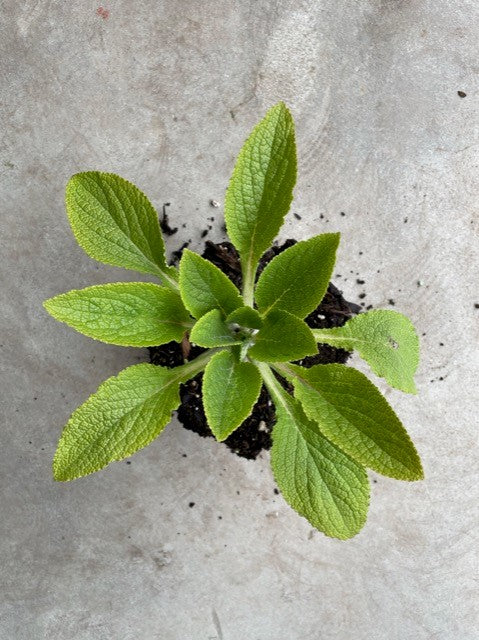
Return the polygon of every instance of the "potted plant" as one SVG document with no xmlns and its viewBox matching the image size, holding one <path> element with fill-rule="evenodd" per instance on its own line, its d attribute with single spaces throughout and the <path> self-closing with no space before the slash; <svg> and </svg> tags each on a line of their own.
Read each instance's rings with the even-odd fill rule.
<svg viewBox="0 0 479 640">
<path fill-rule="evenodd" d="M 326 233 L 293 244 L 265 262 L 263 257 L 276 237 L 291 204 L 296 175 L 296 152 L 293 119 L 283 102 L 271 108 L 246 141 L 238 157 L 225 198 L 225 227 L 241 263 L 241 289 L 210 260 L 185 249 L 178 268 L 167 264 L 157 212 L 139 189 L 117 175 L 98 172 L 79 173 L 70 179 L 66 192 L 67 212 L 76 240 L 91 258 L 154 276 L 161 283 L 123 282 L 94 286 L 57 295 L 43 303 L 48 313 L 88 336 L 115 345 L 153 347 L 174 341 L 180 345 L 184 362 L 171 368 L 148 363 L 132 365 L 106 381 L 72 415 L 64 429 L 52 464 L 55 480 L 66 481 L 97 471 L 111 462 L 128 457 L 158 437 L 181 402 L 180 387 L 202 374 L 201 398 L 210 430 L 220 442 L 228 438 L 250 415 L 264 386 L 276 415 L 271 460 L 274 477 L 286 501 L 321 532 L 344 540 L 358 533 L 366 519 L 369 500 L 369 486 L 366 468 L 400 480 L 417 480 L 423 477 L 420 459 L 402 423 L 373 383 L 357 370 L 340 363 L 315 364 L 319 343 L 358 353 L 376 374 L 401 391 L 416 393 L 413 378 L 418 362 L 418 339 L 410 320 L 394 310 L 373 310 L 347 319 L 343 326 L 314 328 L 304 320 L 317 310 L 327 291 L 340 234 Z"/>
</svg>

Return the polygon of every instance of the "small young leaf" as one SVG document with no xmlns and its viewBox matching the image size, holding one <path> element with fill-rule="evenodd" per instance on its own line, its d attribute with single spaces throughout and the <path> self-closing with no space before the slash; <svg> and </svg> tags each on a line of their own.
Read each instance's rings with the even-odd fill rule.
<svg viewBox="0 0 479 640">
<path fill-rule="evenodd" d="M 316 422 L 325 436 L 358 462 L 384 475 L 401 480 L 418 480 L 423 478 L 422 466 L 416 450 L 401 422 L 377 388 L 358 370 L 338 364 L 316 365 L 309 369 L 288 365 L 298 376 L 294 381 L 295 395 L 301 403 L 307 416 Z"/>
<path fill-rule="evenodd" d="M 104 263 L 154 275 L 164 279 L 167 285 L 177 280 L 177 270 L 166 265 L 164 244 L 159 225 L 157 213 L 147 198 L 136 186 L 114 174 L 91 171 L 74 175 L 68 182 L 66 190 L 66 207 L 71 226 L 78 243 L 90 257 Z"/>
<path fill-rule="evenodd" d="M 197 345 L 205 348 L 209 348 L 233 345 L 241 344 L 242 340 L 234 336 L 230 330 L 221 313 L 218 309 L 213 309 L 200 318 L 195 324 L 190 335 L 190 341 Z"/>
<path fill-rule="evenodd" d="M 293 245 L 278 255 L 268 264 L 258 280 L 255 292 L 255 298 L 259 311 L 264 314 L 274 309 L 282 309 L 299 317 L 304 318 L 319 305 L 327 289 L 335 262 L 335 257 L 340 235 L 337 232 L 319 235 Z"/>
<path fill-rule="evenodd" d="M 178 293 L 151 283 L 139 282 L 122 282 L 88 287 L 81 290 L 75 290 L 50 298 L 44 302 L 45 309 L 56 319 L 67 324 L 81 333 L 95 339 L 115 345 L 140 347 L 160 345 L 173 340 L 180 341 L 188 325 L 190 317 L 183 305 Z"/>
<path fill-rule="evenodd" d="M 263 323 L 263 321 L 260 315 L 257 310 L 249 306 L 245 306 L 237 309 L 230 314 L 227 318 L 227 323 L 235 323 L 242 327 L 254 329 L 260 329 Z"/>
<path fill-rule="evenodd" d="M 255 336 L 255 344 L 249 349 L 249 356 L 260 361 L 277 362 L 296 360 L 317 353 L 317 346 L 311 331 L 305 322 L 293 315 L 281 310 L 274 310 L 266 316 L 262 327 Z"/>
<path fill-rule="evenodd" d="M 144 447 L 157 437 L 169 421 L 171 413 L 180 404 L 179 385 L 203 369 L 210 358 L 208 353 L 185 365 L 171 369 L 144 363 L 126 368 L 116 376 L 106 380 L 90 398 L 74 412 L 64 429 L 53 462 L 54 478 L 59 481 L 71 480 L 97 471 L 113 461 L 120 460 Z"/>
<path fill-rule="evenodd" d="M 315 330 L 313 332 L 317 341 L 350 350 L 356 350 L 359 354 L 370 366 L 373 372 L 387 381 L 391 386 L 408 393 L 417 393 L 413 377 L 419 363 L 419 341 L 413 325 L 407 317 L 393 310 L 372 310 L 352 318 L 343 327 Z"/>
<path fill-rule="evenodd" d="M 261 387 L 261 377 L 257 368 L 249 362 L 237 362 L 233 355 L 227 351 L 223 351 L 214 355 L 205 369 L 202 388 L 204 408 L 208 423 L 218 442 L 224 440 L 249 416 L 259 395 Z"/>
<path fill-rule="evenodd" d="M 212 309 L 218 308 L 226 316 L 239 307 L 244 306 L 238 290 L 228 277 L 215 265 L 197 254 L 185 249 L 180 262 L 180 291 L 184 304 L 193 316 L 198 319 Z"/>
<path fill-rule="evenodd" d="M 260 364 L 260 370 L 275 403 L 277 421 L 272 432 L 273 444 L 271 455 L 271 463 L 275 479 L 286 501 L 315 527 L 329 536 L 341 539 L 348 539 L 357 534 L 365 524 L 369 502 L 369 482 L 364 468 L 340 450 L 321 434 L 317 424 L 306 417 L 298 401 L 291 397 L 279 384 L 266 365 Z"/>
<path fill-rule="evenodd" d="M 241 257 L 245 290 L 252 287 L 257 264 L 260 257 L 271 244 L 281 227 L 292 200 L 292 192 L 296 179 L 296 153 L 294 133 L 294 124 L 290 113 L 284 104 L 280 102 L 269 110 L 265 117 L 254 129 L 242 148 L 237 160 L 226 195 L 225 204 L 225 220 L 228 234 Z"/>
</svg>

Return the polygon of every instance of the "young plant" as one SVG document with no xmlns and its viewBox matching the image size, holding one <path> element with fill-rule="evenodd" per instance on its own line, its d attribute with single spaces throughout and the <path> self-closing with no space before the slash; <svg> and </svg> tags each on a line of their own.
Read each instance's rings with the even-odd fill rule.
<svg viewBox="0 0 479 640">
<path fill-rule="evenodd" d="M 311 330 L 303 319 L 321 303 L 333 270 L 339 234 L 327 233 L 299 242 L 275 257 L 256 279 L 258 261 L 275 239 L 291 204 L 296 175 L 296 155 L 293 119 L 283 103 L 275 105 L 254 129 L 239 154 L 226 195 L 225 214 L 228 235 L 241 256 L 242 292 L 215 265 L 189 250 L 184 250 L 178 269 L 167 265 L 157 214 L 145 195 L 129 182 L 113 174 L 92 171 L 72 176 L 66 188 L 66 210 L 77 241 L 90 257 L 105 263 L 134 270 L 157 277 L 163 285 L 144 282 L 105 284 L 61 294 L 44 302 L 46 310 L 55 318 L 92 338 L 116 345 L 143 347 L 187 340 L 207 350 L 194 360 L 172 369 L 145 363 L 131 366 L 105 381 L 72 415 L 64 429 L 53 462 L 54 479 L 64 482 L 92 473 L 145 447 L 162 432 L 180 401 L 179 386 L 203 370 L 203 404 L 210 429 L 219 441 L 226 439 L 249 415 L 265 383 L 276 409 L 271 460 L 274 477 L 286 501 L 311 524 L 329 536 L 347 540 L 365 524 L 369 500 L 369 485 L 365 467 L 399 480 L 420 480 L 423 476 L 420 459 L 403 425 L 378 389 L 358 370 L 339 364 L 317 365 L 307 369 L 293 362 L 316 353 L 318 342 L 357 351 L 376 374 L 401 391 L 416 393 L 413 377 L 418 363 L 418 340 L 410 320 L 393 310 L 375 310 L 358 315 L 339 328 Z"/>
</svg>

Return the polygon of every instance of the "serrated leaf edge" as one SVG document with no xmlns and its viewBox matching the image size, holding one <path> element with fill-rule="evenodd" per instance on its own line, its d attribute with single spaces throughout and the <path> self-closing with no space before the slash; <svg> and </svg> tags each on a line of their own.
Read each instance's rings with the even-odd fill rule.
<svg viewBox="0 0 479 640">
<path fill-rule="evenodd" d="M 176 295 L 181 300 L 178 292 L 166 287 L 162 287 L 158 284 L 138 281 L 140 282 L 126 282 L 108 283 L 88 286 L 82 289 L 73 289 L 50 297 L 43 301 L 42 305 L 49 315 L 57 321 L 64 324 L 78 333 L 98 342 L 119 346 L 136 348 L 140 348 L 152 346 L 158 346 L 158 343 L 152 344 L 148 341 L 141 344 L 122 341 L 121 343 L 103 340 L 73 327 L 69 322 L 60 318 L 50 306 L 50 303 L 57 299 L 72 293 L 79 293 L 88 290 L 99 289 L 99 290 L 120 285 L 139 285 L 147 287 L 155 288 L 164 290 Z M 184 327 L 185 331 L 189 329 L 193 324 L 189 322 L 175 322 L 172 320 L 166 324 L 174 324 L 178 326 Z"/>
</svg>

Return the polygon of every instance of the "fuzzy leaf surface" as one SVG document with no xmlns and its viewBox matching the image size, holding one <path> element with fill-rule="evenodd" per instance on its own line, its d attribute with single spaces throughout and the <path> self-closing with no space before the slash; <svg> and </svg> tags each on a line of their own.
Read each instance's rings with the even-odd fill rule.
<svg viewBox="0 0 479 640">
<path fill-rule="evenodd" d="M 317 353 L 317 346 L 311 331 L 304 321 L 291 314 L 281 310 L 274 310 L 265 317 L 262 327 L 255 336 L 255 343 L 249 350 L 249 355 L 255 359 L 268 362 L 284 362 L 297 359 Z"/>
<path fill-rule="evenodd" d="M 126 368 L 116 376 L 106 380 L 90 398 L 73 413 L 62 433 L 53 462 L 54 478 L 59 481 L 71 480 L 97 471 L 113 461 L 120 460 L 144 447 L 157 437 L 169 421 L 171 413 L 180 404 L 179 385 L 197 372 L 192 363 L 175 369 L 169 369 L 144 363 Z"/>
<path fill-rule="evenodd" d="M 284 217 L 288 211 L 292 200 L 292 193 L 296 178 L 296 151 L 293 118 L 284 103 L 280 102 L 269 110 L 263 120 L 255 127 L 242 148 L 236 162 L 226 195 L 225 204 L 225 220 L 228 234 L 241 257 L 243 271 L 249 278 L 254 274 L 259 258 L 271 244 L 283 223 Z"/>
<path fill-rule="evenodd" d="M 193 316 L 198 319 L 213 309 L 219 309 L 225 317 L 244 304 L 237 288 L 227 276 L 217 267 L 212 263 L 195 253 L 184 249 L 180 263 L 180 291 L 184 304 Z"/>
<path fill-rule="evenodd" d="M 150 283 L 139 282 L 135 283 L 123 282 L 93 286 L 79 290 L 75 290 L 50 298 L 44 302 L 45 309 L 56 319 L 67 324 L 84 335 L 111 344 L 140 347 L 160 345 L 173 340 L 180 341 L 188 326 L 189 314 L 184 307 L 179 294 L 169 289 Z"/>
<path fill-rule="evenodd" d="M 336 328 L 314 330 L 314 335 L 318 342 L 322 342 L 348 350 L 356 350 L 359 354 L 370 366 L 373 372 L 387 381 L 391 386 L 408 393 L 417 393 L 413 378 L 419 362 L 419 341 L 413 325 L 407 317 L 393 310 L 372 310 L 352 318 L 344 326 Z"/>
<path fill-rule="evenodd" d="M 266 267 L 259 278 L 255 292 L 255 298 L 259 311 L 264 314 L 274 309 L 282 309 L 299 317 L 304 318 L 319 305 L 327 289 L 335 262 L 336 251 L 339 243 L 340 233 L 329 233 L 315 236 L 305 241 L 299 242 L 277 255 Z"/>
<path fill-rule="evenodd" d="M 241 344 L 242 340 L 234 336 L 225 321 L 221 312 L 217 309 L 213 309 L 200 318 L 195 324 L 190 335 L 190 341 L 197 345 L 205 348 L 209 348 L 233 345 Z"/>
<path fill-rule="evenodd" d="M 233 354 L 227 351 L 223 351 L 214 355 L 205 369 L 202 388 L 204 408 L 208 423 L 218 442 L 224 440 L 249 416 L 258 397 L 260 392 L 262 381 L 257 367 L 248 362 L 237 362 Z"/>
<path fill-rule="evenodd" d="M 307 416 L 318 424 L 319 428 L 327 438 L 360 463 L 384 475 L 401 480 L 418 480 L 423 478 L 422 466 L 416 450 L 409 436 L 396 414 L 376 387 L 358 370 L 338 364 L 315 365 L 309 369 L 295 366 L 291 366 L 298 376 L 294 381 L 295 395 L 302 405 Z"/>
<path fill-rule="evenodd" d="M 77 242 L 90 257 L 104 263 L 154 275 L 169 281 L 177 280 L 177 270 L 166 265 L 163 237 L 160 230 L 157 213 L 147 198 L 136 186 L 114 174 L 92 171 L 76 174 L 70 179 L 66 188 L 66 207 L 69 220 Z"/>
<path fill-rule="evenodd" d="M 316 423 L 308 419 L 298 402 L 279 386 L 273 394 L 276 409 L 277 421 L 272 431 L 273 445 L 271 455 L 271 462 L 274 476 L 280 490 L 287 502 L 316 528 L 331 537 L 342 539 L 351 538 L 360 531 L 366 520 L 369 503 L 369 485 L 367 476 L 363 467 L 353 460 L 322 435 Z"/>
<path fill-rule="evenodd" d="M 260 315 L 257 310 L 252 308 L 248 306 L 244 306 L 233 311 L 227 318 L 227 323 L 235 323 L 243 327 L 254 329 L 260 329 L 263 323 L 263 321 Z"/>
</svg>

